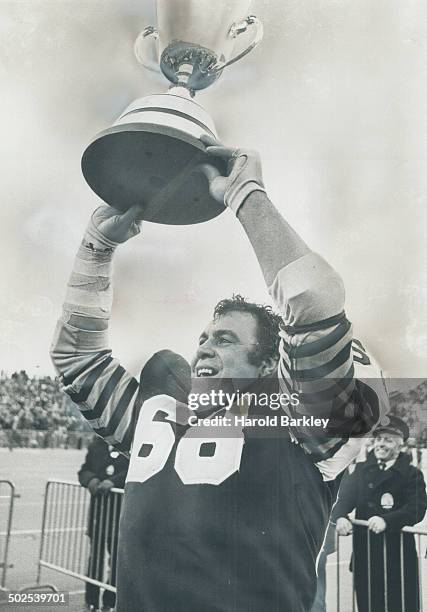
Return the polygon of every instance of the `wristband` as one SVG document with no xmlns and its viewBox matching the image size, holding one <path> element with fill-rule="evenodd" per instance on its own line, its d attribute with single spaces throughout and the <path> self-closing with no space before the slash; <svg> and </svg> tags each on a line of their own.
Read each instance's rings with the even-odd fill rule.
<svg viewBox="0 0 427 612">
<path fill-rule="evenodd" d="M 252 180 L 245 183 L 239 185 L 237 189 L 233 189 L 231 193 L 226 192 L 224 199 L 225 203 L 233 212 L 237 216 L 240 208 L 248 196 L 255 191 L 260 191 L 266 193 L 265 188 L 260 185 L 255 181 Z"/>
</svg>

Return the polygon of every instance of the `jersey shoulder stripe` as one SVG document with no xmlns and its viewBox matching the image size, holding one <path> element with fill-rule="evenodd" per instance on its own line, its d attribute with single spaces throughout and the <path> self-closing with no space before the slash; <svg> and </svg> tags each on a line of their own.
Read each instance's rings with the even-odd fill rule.
<svg viewBox="0 0 427 612">
<path fill-rule="evenodd" d="M 296 381 L 312 381 L 324 378 L 334 372 L 349 360 L 351 351 L 351 340 L 331 359 L 322 365 L 313 368 L 301 370 L 297 368 L 289 368 L 286 363 L 283 362 L 284 367 L 291 378 Z"/>
<path fill-rule="evenodd" d="M 348 334 L 352 324 L 346 319 L 343 320 L 327 334 L 320 334 L 312 333 L 313 340 L 308 341 L 311 335 L 307 337 L 307 341 L 302 344 L 298 345 L 293 348 L 295 356 L 300 358 L 314 356 L 324 351 L 333 347 Z M 288 353 L 292 350 L 290 345 L 283 339 L 283 348 Z"/>
<path fill-rule="evenodd" d="M 135 378 L 131 378 L 123 392 L 122 396 L 118 401 L 117 405 L 106 427 L 97 429 L 97 434 L 103 437 L 113 436 L 120 423 L 131 405 L 131 401 L 139 387 L 138 383 Z"/>
<path fill-rule="evenodd" d="M 117 366 L 105 384 L 93 408 L 85 412 L 85 418 L 90 419 L 96 419 L 100 418 L 112 395 L 119 383 L 125 373 L 125 369 L 120 365 Z"/>
<path fill-rule="evenodd" d="M 91 370 L 84 379 L 83 383 L 77 392 L 75 392 L 71 389 L 68 393 L 71 398 L 75 403 L 79 404 L 85 402 L 88 398 L 92 390 L 95 383 L 98 379 L 102 373 L 113 360 L 111 355 L 101 360 L 102 361 Z M 76 378 L 72 384 L 77 380 Z"/>
</svg>

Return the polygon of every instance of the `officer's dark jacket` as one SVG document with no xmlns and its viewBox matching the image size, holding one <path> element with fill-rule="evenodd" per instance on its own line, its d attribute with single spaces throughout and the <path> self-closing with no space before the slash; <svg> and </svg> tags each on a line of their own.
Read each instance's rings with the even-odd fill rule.
<svg viewBox="0 0 427 612">
<path fill-rule="evenodd" d="M 366 520 L 373 516 L 381 516 L 386 523 L 386 531 L 377 535 L 361 526 L 355 526 L 353 533 L 353 552 L 352 563 L 358 608 L 359 612 L 419 612 L 419 603 L 418 564 L 414 536 L 408 532 L 401 535 L 400 529 L 406 525 L 414 525 L 423 519 L 427 505 L 424 479 L 421 471 L 411 465 L 407 456 L 401 453 L 394 465 L 384 472 L 379 469 L 375 455 L 371 453 L 366 462 L 358 464 L 353 474 L 344 477 L 332 515 L 333 523 L 339 518 L 344 517 L 356 507 L 356 518 Z M 385 569 L 384 554 L 388 561 Z"/>
<path fill-rule="evenodd" d="M 78 473 L 78 478 L 81 485 L 86 488 L 94 477 L 102 481 L 107 479 L 112 481 L 115 488 L 124 488 L 129 463 L 128 459 L 115 450 L 111 456 L 108 444 L 102 439 L 96 436 L 89 446 L 85 460 Z M 110 492 L 107 496 L 98 494 L 90 499 L 87 533 L 89 537 L 99 537 L 103 538 L 106 530 L 110 538 L 114 530 L 118 529 L 118 521 L 121 509 L 121 495 L 117 494 L 113 498 Z"/>
<path fill-rule="evenodd" d="M 129 463 L 128 459 L 121 454 L 116 452 L 115 457 L 111 457 L 107 443 L 99 437 L 95 437 L 89 446 L 85 460 L 78 473 L 78 478 L 80 483 L 83 487 L 87 487 L 89 483 L 93 478 L 97 478 L 101 481 L 106 479 L 111 480 L 116 488 L 124 488 Z M 115 472 L 109 474 L 107 468 L 111 465 Z"/>
<path fill-rule="evenodd" d="M 401 453 L 393 466 L 387 470 L 379 471 L 375 455 L 371 452 L 366 462 L 358 463 L 354 472 L 344 478 L 339 492 L 338 499 L 334 507 L 331 518 L 333 522 L 356 509 L 356 518 L 366 520 L 373 516 L 380 516 L 385 520 L 388 530 L 399 530 L 406 525 L 414 525 L 423 519 L 427 506 L 427 501 L 424 478 L 422 472 L 410 464 L 408 457 Z M 390 505 L 391 500 L 392 508 L 383 507 Z M 387 498 L 386 494 L 393 496 Z"/>
</svg>

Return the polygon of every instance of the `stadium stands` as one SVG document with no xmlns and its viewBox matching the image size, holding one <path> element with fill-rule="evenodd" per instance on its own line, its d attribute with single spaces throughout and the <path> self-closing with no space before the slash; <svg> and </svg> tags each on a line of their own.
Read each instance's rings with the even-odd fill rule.
<svg viewBox="0 0 427 612">
<path fill-rule="evenodd" d="M 79 440 L 87 438 L 84 433 L 90 431 L 77 409 L 61 389 L 61 384 L 59 380 L 49 376 L 31 377 L 23 370 L 10 376 L 0 371 L 0 445 L 48 447 L 57 446 L 79 446 Z"/>
</svg>

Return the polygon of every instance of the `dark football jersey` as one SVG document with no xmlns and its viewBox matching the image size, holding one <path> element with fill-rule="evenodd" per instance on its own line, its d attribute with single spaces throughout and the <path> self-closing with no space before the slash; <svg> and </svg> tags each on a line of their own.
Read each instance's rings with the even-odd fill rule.
<svg viewBox="0 0 427 612">
<path fill-rule="evenodd" d="M 137 610 L 162 612 L 199 610 L 229 612 L 289 611 L 302 612 L 308 610 L 315 591 L 315 561 L 321 546 L 331 506 L 330 486 L 300 446 L 292 442 L 288 435 L 276 435 L 267 428 L 261 433 L 250 428 L 238 427 L 224 436 L 220 428 L 187 426 L 188 407 L 172 396 L 180 394 L 180 385 L 171 384 L 173 363 L 179 364 L 182 358 L 169 354 L 166 361 L 163 353 L 154 358 L 159 376 L 170 383 L 165 385 L 166 394 L 157 394 L 144 400 L 135 429 L 120 529 L 118 569 L 118 608 L 121 612 Z M 151 378 L 149 387 L 159 390 Z"/>
</svg>

